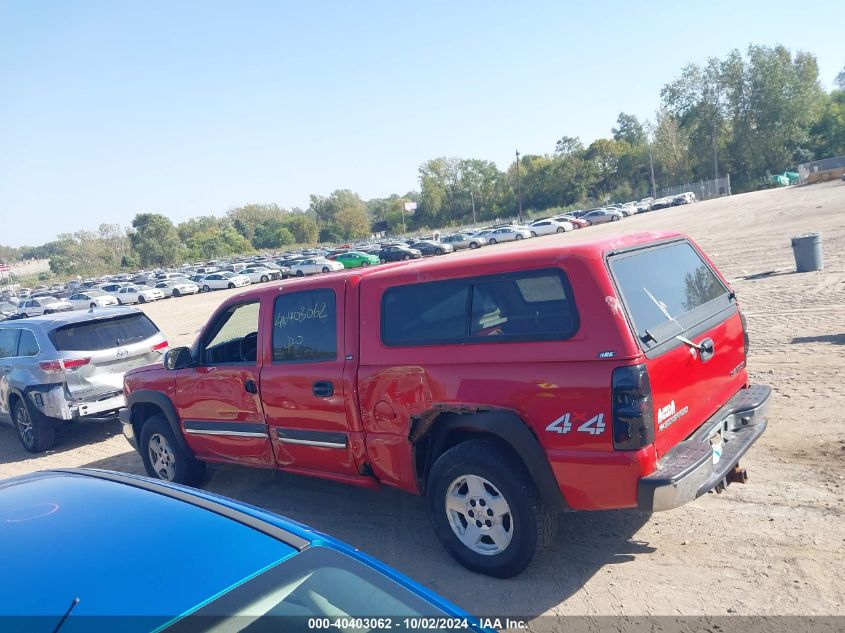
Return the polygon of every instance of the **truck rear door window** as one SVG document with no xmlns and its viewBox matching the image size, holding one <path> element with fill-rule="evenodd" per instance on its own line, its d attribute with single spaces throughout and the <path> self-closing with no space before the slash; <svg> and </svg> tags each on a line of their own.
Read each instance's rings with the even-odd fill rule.
<svg viewBox="0 0 845 633">
<path fill-rule="evenodd" d="M 142 341 L 156 335 L 159 331 L 153 322 L 143 313 L 139 313 L 104 319 L 97 319 L 62 326 L 50 333 L 49 337 L 58 351 L 92 351 L 103 350 L 135 343 Z"/>
<path fill-rule="evenodd" d="M 713 316 L 731 305 L 729 291 L 689 242 L 679 241 L 651 248 L 622 253 L 609 258 L 610 268 L 630 318 L 641 341 L 647 348 L 656 346 Z"/>
<path fill-rule="evenodd" d="M 335 360 L 337 356 L 337 321 L 335 292 L 330 289 L 318 289 L 281 295 L 275 300 L 272 344 L 274 362 L 315 362 Z"/>
<path fill-rule="evenodd" d="M 389 346 L 450 344 L 545 340 L 561 340 L 571 337 L 578 328 L 578 318 L 567 279 L 560 270 L 552 269 L 529 271 L 395 287 L 386 291 L 382 303 L 382 341 Z"/>
</svg>

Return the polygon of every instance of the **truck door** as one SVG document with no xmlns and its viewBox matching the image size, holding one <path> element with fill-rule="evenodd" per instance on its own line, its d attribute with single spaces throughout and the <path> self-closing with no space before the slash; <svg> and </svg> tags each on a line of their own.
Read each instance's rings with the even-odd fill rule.
<svg viewBox="0 0 845 633">
<path fill-rule="evenodd" d="M 225 461 L 257 467 L 274 467 L 274 462 L 260 400 L 258 385 L 261 357 L 257 352 L 265 344 L 259 324 L 259 300 L 254 298 L 224 306 L 214 317 L 208 328 L 204 331 L 195 351 L 195 366 L 177 371 L 176 381 L 176 405 L 186 441 L 199 459 L 211 461 Z"/>
<path fill-rule="evenodd" d="M 270 344 L 264 348 L 265 359 L 261 372 L 261 389 L 263 406 L 277 463 L 281 469 L 306 474 L 345 478 L 358 476 L 358 471 L 350 450 L 350 439 L 345 398 L 351 394 L 345 393 L 343 375 L 346 355 L 344 329 L 346 278 L 330 279 L 318 287 L 298 290 L 296 284 L 282 288 L 273 303 L 272 327 L 265 330 L 269 334 Z"/>
</svg>

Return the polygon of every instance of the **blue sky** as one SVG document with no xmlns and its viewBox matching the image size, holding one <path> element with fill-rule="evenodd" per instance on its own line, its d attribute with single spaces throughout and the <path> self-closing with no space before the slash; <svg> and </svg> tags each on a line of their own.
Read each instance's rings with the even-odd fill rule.
<svg viewBox="0 0 845 633">
<path fill-rule="evenodd" d="M 350 187 L 366 199 L 417 188 L 417 168 L 426 159 L 444 155 L 489 159 L 506 168 L 517 148 L 522 153 L 547 153 L 561 135 L 580 136 L 585 142 L 608 135 L 620 110 L 652 118 L 662 85 L 677 76 L 684 65 L 752 44 L 781 44 L 815 53 L 826 89 L 845 63 L 845 4 L 833 2 L 481 2 L 253 2 L 0 0 L 0 244 L 38 244 L 62 233 L 113 221 L 127 225 L 138 211 L 163 212 L 176 222 L 195 215 L 224 213 L 228 208 L 255 201 L 307 207 L 309 194 Z"/>
</svg>

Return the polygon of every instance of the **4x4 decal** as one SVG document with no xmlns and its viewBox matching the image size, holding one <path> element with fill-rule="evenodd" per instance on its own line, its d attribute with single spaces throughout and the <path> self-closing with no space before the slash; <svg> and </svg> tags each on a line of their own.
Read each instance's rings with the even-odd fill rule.
<svg viewBox="0 0 845 633">
<path fill-rule="evenodd" d="M 575 431 L 587 433 L 594 435 L 599 435 L 604 432 L 606 426 L 603 419 L 603 413 L 599 413 L 585 420 L 585 414 L 575 414 L 574 419 L 574 423 L 582 422 Z M 573 425 L 573 415 L 569 411 L 549 424 L 544 430 L 561 434 L 569 433 L 572 429 Z"/>
</svg>

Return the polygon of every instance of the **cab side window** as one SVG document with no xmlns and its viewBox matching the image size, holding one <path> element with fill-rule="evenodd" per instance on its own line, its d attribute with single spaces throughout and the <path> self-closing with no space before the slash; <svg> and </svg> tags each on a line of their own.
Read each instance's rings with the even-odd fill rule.
<svg viewBox="0 0 845 633">
<path fill-rule="evenodd" d="M 257 338 L 260 304 L 256 301 L 232 306 L 220 314 L 212 327 L 199 351 L 200 360 L 203 365 L 243 364 L 255 364 L 257 360 Z"/>
<path fill-rule="evenodd" d="M 337 357 L 337 321 L 335 292 L 330 289 L 317 289 L 281 295 L 276 299 L 274 307 L 273 340 L 273 363 L 334 361 Z"/>
</svg>

